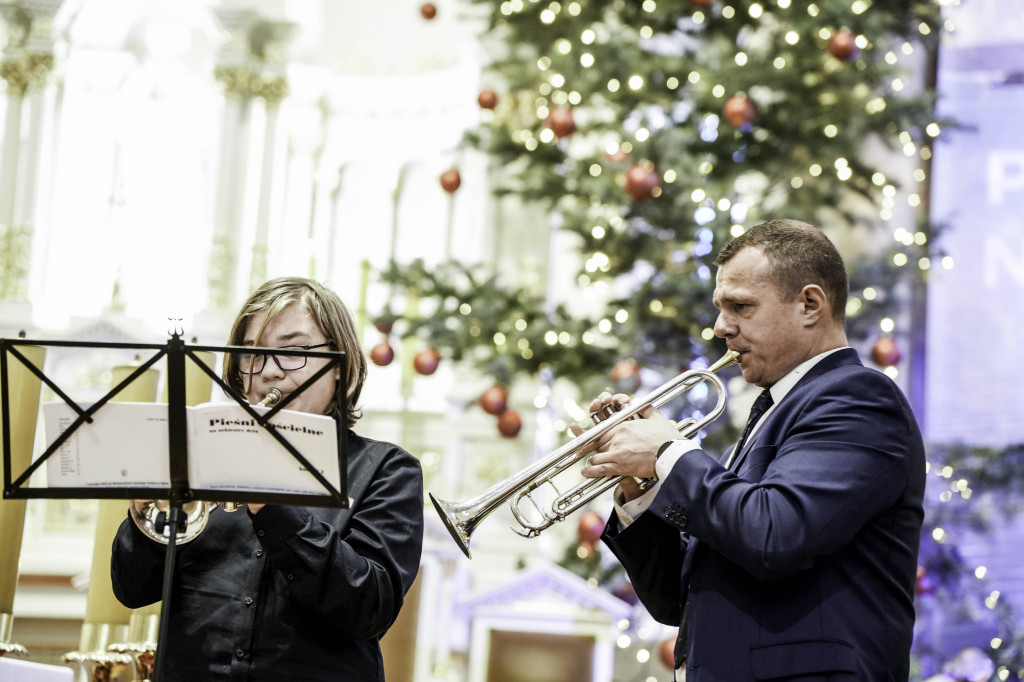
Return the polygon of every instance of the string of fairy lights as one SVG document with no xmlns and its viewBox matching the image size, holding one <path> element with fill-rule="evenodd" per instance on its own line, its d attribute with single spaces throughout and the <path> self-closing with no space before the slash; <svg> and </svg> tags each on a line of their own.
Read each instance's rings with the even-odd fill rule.
<svg viewBox="0 0 1024 682">
<path fill-rule="evenodd" d="M 552 71 L 551 57 L 540 56 L 535 67 L 543 74 L 535 100 L 535 119 L 522 127 L 514 136 L 528 152 L 536 150 L 540 144 L 558 144 L 559 137 L 552 128 L 540 125 L 551 115 L 551 106 L 580 103 L 583 97 L 579 91 L 566 88 L 568 80 L 564 74 Z M 577 45 L 566 36 L 555 41 L 555 50 L 563 56 L 578 51 L 580 68 L 590 69 L 598 65 L 594 51 L 589 49 L 599 38 L 600 27 L 588 27 L 580 32 Z M 697 223 L 706 222 L 714 217 L 714 210 L 735 212 L 741 219 L 745 214 L 744 202 L 733 203 L 728 197 L 714 198 L 697 188 L 692 195 Z M 910 131 L 902 130 L 897 134 L 903 153 L 909 157 L 918 156 L 923 163 L 931 159 L 931 141 L 942 132 L 938 122 L 925 125 L 925 142 L 918 144 Z M 882 172 L 875 172 L 870 179 L 882 194 L 879 216 L 884 223 L 893 219 L 899 189 Z M 556 22 L 561 11 L 572 17 L 580 16 L 583 7 L 577 2 L 550 2 L 537 15 L 540 24 L 550 25 Z M 927 232 L 898 227 L 892 232 L 897 244 L 922 250 L 928 243 Z M 585 287 L 594 284 L 588 273 L 607 269 L 608 256 L 595 250 L 589 257 L 577 283 Z M 633 74 L 623 83 L 617 78 L 608 79 L 606 88 L 611 94 L 623 87 L 641 91 L 646 84 L 642 74 Z M 915 54 L 914 44 L 905 40 L 900 46 L 885 53 L 884 62 L 896 66 L 902 56 L 909 57 Z M 854 175 L 847 158 L 837 157 L 832 165 L 835 178 L 844 183 Z M 511 0 L 500 4 L 500 14 L 508 16 L 523 12 L 536 3 Z M 870 115 L 886 108 L 886 97 L 878 95 L 867 100 L 865 108 Z M 629 141 L 608 143 L 608 154 L 630 153 L 632 146 Z M 893 265 L 899 268 L 913 265 L 911 256 L 904 251 L 893 254 Z M 763 17 L 767 9 L 760 3 L 753 3 L 744 9 L 754 20 Z M 897 332 L 895 320 L 887 317 L 879 322 L 881 334 L 891 335 Z M 865 0 L 850 2 L 850 10 L 855 16 L 866 12 L 872 3 Z M 740 10 L 727 3 L 718 10 L 724 20 L 734 19 Z M 905 199 L 908 206 L 917 210 L 923 204 L 920 193 L 911 191 Z M 932 257 L 926 253 L 916 258 L 916 267 L 924 272 L 932 267 Z M 640 125 L 632 132 L 638 143 L 647 140 L 651 132 L 648 126 Z M 807 176 L 818 177 L 827 171 L 822 164 L 814 162 L 807 167 Z M 595 240 L 601 240 L 612 227 L 597 223 L 591 232 Z M 685 82 L 696 85 L 706 79 L 697 69 L 685 75 Z M 865 35 L 855 35 L 852 44 L 860 51 L 872 45 Z M 697 26 L 708 19 L 704 9 L 695 9 L 689 19 Z M 660 181 L 669 185 L 676 181 L 677 171 L 668 169 L 661 172 Z M 722 99 L 728 94 L 723 84 L 712 84 L 709 90 L 714 97 Z M 824 125 L 823 135 L 832 139 L 839 134 L 837 124 L 830 122 Z M 643 25 L 636 30 L 640 40 L 649 39 L 655 34 L 651 26 Z M 888 84 L 893 92 L 900 92 L 907 86 L 902 78 L 897 76 Z M 834 37 L 835 30 L 822 26 L 817 35 L 824 43 Z M 925 169 L 920 167 L 913 171 L 913 179 L 922 185 L 928 180 Z M 738 50 L 733 58 L 738 66 L 744 66 L 750 57 L 744 50 Z M 664 85 L 669 91 L 678 88 L 683 79 L 671 75 Z M 793 46 L 801 39 L 798 31 L 785 32 L 785 41 Z M 717 129 L 718 115 L 708 114 L 706 131 Z M 790 67 L 784 56 L 773 59 L 773 66 L 780 70 Z M 641 4 L 644 12 L 655 13 L 658 3 L 647 0 Z M 856 315 L 863 302 L 855 295 L 848 313 Z M 817 4 L 811 3 L 804 8 L 809 16 L 815 17 L 821 12 Z M 929 36 L 933 30 L 927 22 L 920 22 L 918 30 L 922 36 Z M 953 267 L 952 256 L 942 255 L 939 262 L 946 270 Z M 794 190 L 804 186 L 804 178 L 798 175 L 789 180 Z M 605 170 L 595 162 L 588 169 L 592 176 L 599 176 Z M 780 9 L 791 8 L 791 0 L 780 0 L 774 4 Z M 865 300 L 873 300 L 875 292 L 868 288 L 861 293 Z M 739 221 L 732 225 L 733 236 L 744 229 Z M 714 169 L 709 162 L 700 169 L 705 176 Z M 898 368 L 894 365 L 884 368 L 891 375 L 898 375 Z M 953 32 L 953 22 L 946 20 L 942 29 Z M 959 0 L 941 0 L 940 5 L 957 5 Z M 701 337 L 709 340 L 712 331 L 704 329 Z M 605 321 L 599 331 L 607 334 L 609 324 Z M 695 6 L 711 7 L 711 2 L 696 2 Z M 494 115 L 492 111 L 485 111 L 485 121 Z M 859 59 L 855 66 L 863 70 L 864 62 Z"/>
</svg>

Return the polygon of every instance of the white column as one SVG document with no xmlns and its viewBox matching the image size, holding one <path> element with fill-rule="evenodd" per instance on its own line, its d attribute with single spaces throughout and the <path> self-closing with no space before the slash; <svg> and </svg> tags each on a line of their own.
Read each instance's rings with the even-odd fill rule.
<svg viewBox="0 0 1024 682">
<path fill-rule="evenodd" d="M 227 37 L 213 75 L 224 86 L 224 101 L 219 130 L 219 145 L 217 179 L 214 207 L 213 233 L 207 273 L 208 289 L 207 313 L 216 315 L 232 308 L 238 301 L 238 261 L 245 209 L 248 153 L 250 139 L 251 95 L 250 80 L 252 73 L 248 65 L 251 60 L 250 34 L 257 21 L 257 15 L 251 10 L 218 10 L 217 15 L 225 30 Z"/>
<path fill-rule="evenodd" d="M 288 53 L 288 45 L 297 32 L 294 24 L 283 22 L 260 21 L 256 32 L 261 39 L 251 48 L 262 57 L 259 76 L 251 80 L 256 90 L 253 94 L 263 100 L 265 112 L 261 159 L 252 253 L 248 280 L 250 290 L 262 284 L 268 277 L 268 255 L 270 251 L 270 230 L 274 208 L 282 202 L 284 194 L 283 189 L 277 191 L 278 157 L 278 131 L 282 124 L 280 105 L 288 93 L 288 84 L 284 74 Z"/>
<path fill-rule="evenodd" d="M 248 155 L 249 147 L 250 99 L 233 89 L 230 83 L 227 87 L 220 129 L 220 141 L 217 190 L 215 200 L 213 233 L 208 274 L 209 295 L 208 306 L 215 311 L 222 311 L 236 304 L 237 257 L 243 224 Z"/>
<path fill-rule="evenodd" d="M 56 101 L 47 89 L 54 63 L 52 28 L 53 19 L 63 0 L 51 0 L 23 6 L 0 5 L 8 30 L 8 42 L 0 72 L 7 83 L 7 110 L 0 170 L 0 301 L 4 308 L 4 317 L 18 326 L 30 326 L 29 279 L 34 241 L 39 239 L 38 219 L 46 214 L 41 202 L 49 169 L 42 156 L 52 135 L 52 112 Z"/>
</svg>

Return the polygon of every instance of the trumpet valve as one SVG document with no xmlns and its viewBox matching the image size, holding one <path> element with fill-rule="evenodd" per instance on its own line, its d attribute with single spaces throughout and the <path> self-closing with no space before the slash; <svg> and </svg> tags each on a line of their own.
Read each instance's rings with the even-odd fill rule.
<svg viewBox="0 0 1024 682">
<path fill-rule="evenodd" d="M 222 509 L 226 512 L 236 512 L 240 508 L 241 504 L 236 502 L 222 502 L 221 505 Z"/>
</svg>

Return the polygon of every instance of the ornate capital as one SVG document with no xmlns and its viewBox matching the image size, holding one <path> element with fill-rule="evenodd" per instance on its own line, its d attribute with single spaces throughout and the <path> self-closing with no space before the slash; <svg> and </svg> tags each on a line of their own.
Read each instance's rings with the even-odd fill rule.
<svg viewBox="0 0 1024 682">
<path fill-rule="evenodd" d="M 255 98 L 261 98 L 265 100 L 268 107 L 277 106 L 288 94 L 287 80 L 283 77 L 268 76 L 254 71 L 244 66 L 217 66 L 214 70 L 214 75 L 216 79 L 224 84 L 226 94 L 231 97 L 235 97 L 244 100 Z"/>
<path fill-rule="evenodd" d="M 54 56 L 50 54 L 26 54 L 18 58 L 6 59 L 0 62 L 0 78 L 7 82 L 8 92 L 17 97 L 22 97 L 31 89 L 41 88 L 45 86 L 47 79 L 54 66 Z"/>
</svg>

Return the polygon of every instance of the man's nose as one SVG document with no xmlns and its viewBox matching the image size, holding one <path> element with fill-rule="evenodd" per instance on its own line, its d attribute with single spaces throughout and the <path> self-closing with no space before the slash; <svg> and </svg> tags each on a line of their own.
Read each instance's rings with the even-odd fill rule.
<svg viewBox="0 0 1024 682">
<path fill-rule="evenodd" d="M 713 330 L 716 337 L 721 338 L 727 338 L 735 334 L 732 327 L 726 320 L 724 313 L 719 313 L 716 319 Z"/>
</svg>

